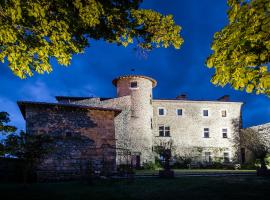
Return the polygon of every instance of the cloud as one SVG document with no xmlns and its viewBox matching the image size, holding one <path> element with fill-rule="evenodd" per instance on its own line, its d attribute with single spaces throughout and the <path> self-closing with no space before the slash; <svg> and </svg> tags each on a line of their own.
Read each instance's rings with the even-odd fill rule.
<svg viewBox="0 0 270 200">
<path fill-rule="evenodd" d="M 53 89 L 48 88 L 46 84 L 42 81 L 40 80 L 38 80 L 33 83 L 28 83 L 23 86 L 20 91 L 21 95 L 24 98 L 21 100 L 38 101 L 54 101 Z"/>
</svg>

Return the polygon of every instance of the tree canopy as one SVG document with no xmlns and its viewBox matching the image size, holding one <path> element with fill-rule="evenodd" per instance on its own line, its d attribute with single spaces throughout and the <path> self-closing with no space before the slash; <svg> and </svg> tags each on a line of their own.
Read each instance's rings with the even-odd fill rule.
<svg viewBox="0 0 270 200">
<path fill-rule="evenodd" d="M 207 59 L 207 67 L 215 69 L 215 73 L 212 78 L 211 83 L 222 86 L 229 84 L 236 90 L 245 90 L 249 93 L 254 92 L 257 94 L 265 94 L 270 96 L 270 73 L 268 68 L 270 60 L 270 0 L 228 0 L 229 9 L 227 13 L 229 22 L 221 31 L 215 33 L 211 49 L 214 51 Z"/>
<path fill-rule="evenodd" d="M 265 158 L 270 152 L 270 130 L 269 128 L 265 128 L 261 130 L 263 131 L 259 131 L 259 129 L 252 128 L 248 128 L 246 129 L 242 129 L 240 133 L 240 142 L 242 147 L 246 148 L 251 151 L 254 155 L 256 159 L 260 159 L 261 165 L 262 168 L 266 168 Z"/>
<path fill-rule="evenodd" d="M 8 125 L 8 124 L 10 121 L 9 114 L 6 112 L 0 112 L 0 133 L 12 133 L 16 131 L 17 129 L 16 127 Z"/>
<path fill-rule="evenodd" d="M 65 66 L 69 65 L 73 54 L 83 53 L 84 49 L 90 44 L 90 39 L 101 40 L 125 46 L 135 42 L 140 48 L 148 49 L 172 46 L 179 49 L 183 41 L 180 35 L 181 27 L 175 24 L 172 15 L 163 15 L 152 10 L 138 8 L 143 0 L 53 0 L 0 0 L 0 61 L 4 62 L 7 61 L 10 68 L 17 77 L 24 78 L 33 75 L 34 72 L 41 73 L 53 71 L 50 62 L 50 58 L 55 58 L 59 64 Z"/>
</svg>

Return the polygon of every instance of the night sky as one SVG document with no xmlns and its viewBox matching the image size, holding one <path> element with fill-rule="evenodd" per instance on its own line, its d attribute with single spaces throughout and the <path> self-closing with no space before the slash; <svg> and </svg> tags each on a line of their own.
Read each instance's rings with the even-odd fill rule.
<svg viewBox="0 0 270 200">
<path fill-rule="evenodd" d="M 220 30 L 227 22 L 226 12 L 227 10 L 227 5 L 225 0 L 165 0 L 145 0 L 141 7 L 155 10 L 164 14 L 173 14 L 176 23 L 182 26 L 182 30 L 181 34 L 185 41 L 180 50 L 175 50 L 174 48 L 160 49 L 156 49 L 148 53 L 147 57 L 140 55 L 142 54 L 133 50 L 135 46 L 121 47 L 101 41 L 91 41 L 91 46 L 85 50 L 84 54 L 76 55 L 73 57 L 71 66 L 67 67 L 59 66 L 55 60 L 52 61 L 54 71 L 48 75 L 41 75 L 35 74 L 33 77 L 22 80 L 14 76 L 5 63 L 0 65 L 0 111 L 6 111 L 10 113 L 13 124 L 17 126 L 21 129 L 24 129 L 25 123 L 15 101 L 22 100 L 26 100 L 48 102 L 55 102 L 54 96 L 88 96 L 115 97 L 116 91 L 111 82 L 115 77 L 132 73 L 130 69 L 134 68 L 136 74 L 146 75 L 152 77 L 157 80 L 158 84 L 154 91 L 154 98 L 173 98 L 182 93 L 186 93 L 189 99 L 196 100 L 214 100 L 225 94 L 229 94 L 232 101 L 241 101 L 245 102 L 243 109 L 243 123 L 244 127 L 265 123 L 270 121 L 270 109 L 269 98 L 263 95 L 248 94 L 244 92 L 232 90 L 229 86 L 224 88 L 215 86 L 209 82 L 214 71 L 205 67 L 205 61 L 207 57 L 211 52 L 210 47 L 212 39 L 214 33 Z"/>
</svg>

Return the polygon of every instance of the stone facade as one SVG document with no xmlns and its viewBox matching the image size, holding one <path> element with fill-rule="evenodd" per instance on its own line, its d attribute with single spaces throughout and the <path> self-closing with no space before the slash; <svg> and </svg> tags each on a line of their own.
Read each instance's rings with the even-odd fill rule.
<svg viewBox="0 0 270 200">
<path fill-rule="evenodd" d="M 139 166 L 146 162 L 153 161 L 155 156 L 159 156 L 154 152 L 154 147 L 159 145 L 165 141 L 171 141 L 174 148 L 174 155 L 180 155 L 196 157 L 198 160 L 202 160 L 206 154 L 209 156 L 223 157 L 226 155 L 228 160 L 232 161 L 236 151 L 233 140 L 234 135 L 238 135 L 241 119 L 241 112 L 242 102 L 232 102 L 226 97 L 213 101 L 198 101 L 188 100 L 183 96 L 179 96 L 175 99 L 153 99 L 152 90 L 157 85 L 156 81 L 149 77 L 137 75 L 120 76 L 112 81 L 116 89 L 117 97 L 113 98 L 83 97 L 56 97 L 58 104 L 66 105 L 65 109 L 60 109 L 52 111 L 47 108 L 40 106 L 34 113 L 33 108 L 26 110 L 26 115 L 27 129 L 34 132 L 48 132 L 48 127 L 53 127 L 54 132 L 58 134 L 63 134 L 69 129 L 75 127 L 76 131 L 95 141 L 95 144 L 99 146 L 105 142 L 112 141 L 117 149 L 115 161 L 120 165 L 121 156 L 118 150 L 129 150 L 132 162 Z M 80 110 L 71 112 L 72 116 L 68 114 L 69 117 L 63 122 L 58 117 L 62 119 L 66 117 L 66 110 L 69 106 L 88 107 L 96 107 L 106 109 L 110 109 L 105 111 L 89 109 L 88 114 L 82 114 Z M 115 111 L 109 111 L 111 109 L 122 110 L 114 117 Z M 160 132 L 161 127 L 166 127 L 169 131 L 164 129 L 163 136 Z M 159 114 L 159 108 L 163 108 L 164 116 Z M 203 116 L 204 110 L 207 110 L 208 116 Z M 70 117 L 75 119 L 72 122 L 68 123 Z M 87 148 L 91 149 L 93 145 L 89 143 Z M 204 137 L 206 129 L 209 137 Z M 115 132 L 115 141 L 111 138 Z M 226 137 L 223 136 L 226 128 Z M 90 127 L 82 127 L 86 124 Z M 91 120 L 87 119 L 90 115 Z M 181 112 L 177 113 L 180 108 Z M 97 124 L 96 128 L 93 124 Z"/>
<path fill-rule="evenodd" d="M 194 158 L 198 161 L 205 160 L 205 153 L 209 152 L 211 157 L 221 158 L 221 161 L 224 155 L 229 156 L 230 162 L 234 159 L 236 151 L 234 140 L 235 134 L 239 134 L 239 130 L 235 128 L 233 121 L 240 121 L 241 117 L 241 109 L 242 103 L 234 102 L 212 101 L 194 101 L 181 99 L 183 100 L 153 100 L 153 109 L 154 113 L 153 124 L 153 132 L 154 142 L 157 146 L 161 142 L 171 140 L 175 154 L 182 156 L 189 156 Z M 160 136 L 159 131 L 159 126 L 168 126 L 170 129 L 170 136 L 166 137 Z M 164 109 L 165 115 L 159 115 L 159 109 Z M 208 137 L 205 137 L 204 133 L 204 129 L 208 129 Z M 208 116 L 203 116 L 203 111 L 208 110 Z M 226 129 L 226 137 L 223 137 L 223 130 Z M 177 110 L 181 110 L 181 115 L 177 114 Z M 222 116 L 222 112 L 226 112 L 226 116 Z"/>
<path fill-rule="evenodd" d="M 236 151 L 234 140 L 234 135 L 239 133 L 239 129 L 235 129 L 235 125 L 233 121 L 241 122 L 241 112 L 242 102 L 230 102 L 226 96 L 215 101 L 194 101 L 188 100 L 183 96 L 179 96 L 175 99 L 166 99 L 164 100 L 152 98 L 152 90 L 156 85 L 156 81 L 151 78 L 143 76 L 132 75 L 128 76 L 124 76 L 114 79 L 112 83 L 116 86 L 117 98 L 96 98 L 74 99 L 67 97 L 58 97 L 59 102 L 67 102 L 72 104 L 83 105 L 99 106 L 107 108 L 117 108 L 123 111 L 115 118 L 116 132 L 116 147 L 129 149 L 134 154 L 140 156 L 140 165 L 144 162 L 153 161 L 156 155 L 153 151 L 153 147 L 165 142 L 172 141 L 175 155 L 188 156 L 196 157 L 199 161 L 204 159 L 205 152 L 210 152 L 212 157 L 224 158 L 224 153 L 229 156 L 229 160 L 233 161 Z M 170 127 L 170 137 L 159 136 L 159 126 L 166 126 Z M 161 117 L 158 113 L 158 108 L 164 108 L 166 114 Z M 210 136 L 206 138 L 203 137 L 204 128 L 208 128 Z M 227 137 L 223 139 L 222 132 L 225 128 L 227 132 Z M 203 117 L 203 110 L 208 110 L 209 116 Z M 177 108 L 182 110 L 182 116 L 177 116 Z M 136 87 L 132 88 L 130 84 L 136 82 Z M 224 111 L 226 112 L 226 117 L 221 117 Z"/>
<path fill-rule="evenodd" d="M 92 170 L 101 171 L 106 169 L 111 172 L 116 170 L 116 153 L 115 134 L 114 117 L 121 111 L 115 110 L 107 110 L 100 108 L 56 104 L 24 102 L 20 102 L 19 104 L 26 121 L 26 131 L 31 134 L 48 134 L 54 138 L 53 146 L 51 148 L 53 149 L 40 164 L 37 169 L 38 179 L 40 180 L 55 179 L 59 180 L 80 178 L 86 170 Z"/>
</svg>

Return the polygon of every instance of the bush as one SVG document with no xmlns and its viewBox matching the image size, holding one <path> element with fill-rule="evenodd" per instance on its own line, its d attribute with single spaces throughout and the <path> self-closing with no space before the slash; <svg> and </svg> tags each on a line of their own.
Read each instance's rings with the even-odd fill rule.
<svg viewBox="0 0 270 200">
<path fill-rule="evenodd" d="M 143 169 L 152 170 L 156 170 L 161 168 L 161 166 L 159 162 L 155 162 L 155 163 L 150 161 L 150 162 L 143 163 Z"/>
</svg>

